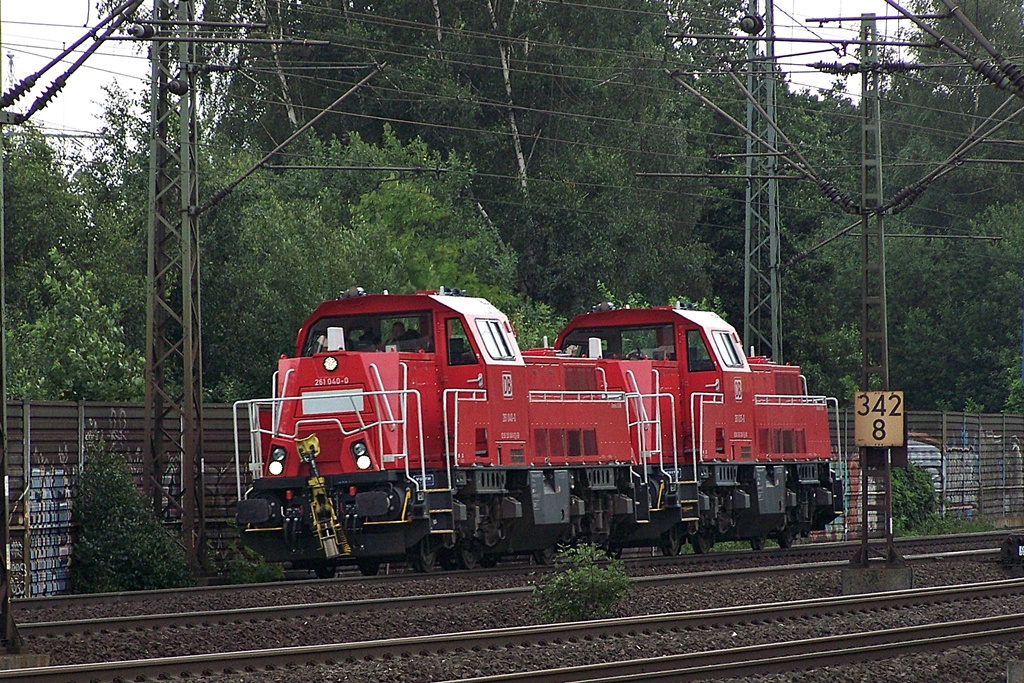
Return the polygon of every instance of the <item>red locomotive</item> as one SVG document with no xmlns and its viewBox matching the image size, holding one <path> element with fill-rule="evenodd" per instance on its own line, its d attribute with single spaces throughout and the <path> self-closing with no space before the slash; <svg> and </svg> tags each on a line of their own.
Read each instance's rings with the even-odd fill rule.
<svg viewBox="0 0 1024 683">
<path fill-rule="evenodd" d="M 796 536 L 822 529 L 842 511 L 842 483 L 832 473 L 828 398 L 808 395 L 798 368 L 743 356 L 735 330 L 714 313 L 670 307 L 597 311 L 574 318 L 551 347 L 521 351 L 507 317 L 486 301 L 449 290 L 411 295 L 366 295 L 356 287 L 345 297 L 321 304 L 299 331 L 295 357 L 282 357 L 274 381 L 274 398 L 238 402 L 235 411 L 248 410 L 253 482 L 236 512 L 244 542 L 269 559 L 332 573 L 336 564 L 355 562 L 364 574 L 375 574 L 381 562 L 408 558 L 415 568 L 491 566 L 503 555 L 530 554 L 545 562 L 560 542 L 589 541 L 616 551 L 626 547 L 655 546 L 674 555 L 688 539 L 696 552 L 706 552 L 716 540 L 748 539 L 756 549 L 770 537 L 787 547 Z"/>
</svg>

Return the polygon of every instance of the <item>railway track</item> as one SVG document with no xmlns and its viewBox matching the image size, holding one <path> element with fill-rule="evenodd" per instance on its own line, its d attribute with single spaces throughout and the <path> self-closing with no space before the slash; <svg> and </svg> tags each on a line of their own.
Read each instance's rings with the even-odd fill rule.
<svg viewBox="0 0 1024 683">
<path fill-rule="evenodd" d="M 253 624 L 278 620 L 301 618 L 311 619 L 376 611 L 403 612 L 417 608 L 432 607 L 460 608 L 469 604 L 508 600 L 527 600 L 536 590 L 530 585 L 513 588 L 405 596 L 392 598 L 333 601 L 206 611 L 107 617 L 58 621 L 21 623 L 18 628 L 23 638 L 44 638 L 53 636 L 167 628 L 179 628 L 246 623 Z M 771 574 L 777 575 L 840 569 L 848 565 L 847 561 L 832 561 L 715 571 L 635 577 L 631 580 L 637 589 L 672 586 L 688 583 L 727 581 Z M 975 557 L 994 556 L 1000 551 L 990 549 L 907 556 L 905 560 L 912 563 L 967 556 Z"/>
<path fill-rule="evenodd" d="M 618 683 L 642 680 L 648 683 L 667 683 L 768 674 L 782 674 L 796 670 L 829 666 L 839 666 L 915 653 L 940 651 L 950 647 L 1015 640 L 1024 636 L 1024 613 L 841 635 L 669 656 L 574 667 L 568 667 L 503 675 L 450 680 L 444 683 L 504 683 L 514 681 L 533 683 L 561 683 L 565 682 Z"/>
<path fill-rule="evenodd" d="M 417 584 L 435 582 L 451 577 L 461 580 L 488 580 L 494 577 L 530 577 L 552 570 L 548 567 L 524 564 L 477 570 L 422 574 L 409 571 L 373 577 L 353 575 L 329 579 L 312 579 L 281 581 L 270 584 L 219 585 L 151 591 L 73 595 L 11 600 L 18 624 L 36 622 L 35 613 L 58 612 L 89 606 L 117 608 L 129 605 L 158 605 L 169 600 L 179 601 L 191 597 L 199 599 L 211 595 L 244 597 L 249 594 L 262 594 L 273 589 L 284 591 L 304 589 L 314 591 L 321 587 L 349 586 L 382 588 L 393 585 L 409 584 L 414 591 Z M 697 578 L 730 569 L 755 568 L 763 571 L 770 567 L 786 566 L 773 571 L 799 571 L 798 564 L 806 564 L 808 569 L 821 568 L 826 563 L 834 563 L 837 567 L 847 563 L 857 547 L 858 543 L 813 543 L 782 550 L 712 552 L 704 555 L 683 555 L 672 557 L 645 557 L 635 555 L 624 559 L 629 572 L 637 576 L 647 572 L 694 573 Z M 954 536 L 911 537 L 896 539 L 897 548 L 908 558 L 974 550 L 995 550 L 1012 531 L 1004 531 Z"/>
<path fill-rule="evenodd" d="M 539 648 L 594 643 L 604 639 L 634 638 L 642 641 L 655 636 L 723 626 L 734 628 L 771 622 L 831 618 L 844 613 L 893 613 L 911 608 L 994 599 L 1002 604 L 1024 595 L 1024 579 L 958 586 L 673 613 L 574 623 L 487 630 L 405 638 L 128 661 L 48 667 L 0 672 L 0 680 L 16 680 L 28 683 L 197 676 L 277 670 L 319 664 L 345 665 L 360 662 L 401 660 L 450 653 L 476 653 L 485 658 L 506 649 Z M 944 647 L 953 642 L 988 642 L 1017 638 L 1024 632 L 1024 613 L 1016 611 L 1008 615 L 921 625 L 913 628 L 884 628 L 862 633 L 798 640 L 682 656 L 649 658 L 553 672 L 548 671 L 475 679 L 482 682 L 521 679 L 532 681 L 626 680 L 628 676 L 643 675 L 643 680 L 691 680 L 711 674 L 736 676 L 850 661 Z"/>
</svg>

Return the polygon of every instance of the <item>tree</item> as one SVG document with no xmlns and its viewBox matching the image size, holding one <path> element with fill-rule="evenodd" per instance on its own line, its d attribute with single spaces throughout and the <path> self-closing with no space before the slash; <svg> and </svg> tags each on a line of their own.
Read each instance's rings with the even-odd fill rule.
<svg viewBox="0 0 1024 683">
<path fill-rule="evenodd" d="M 85 465 L 76 480 L 73 516 L 77 529 L 70 572 L 73 590 L 78 593 L 147 590 L 188 586 L 192 578 L 182 549 L 163 528 L 145 499 L 138 491 L 129 466 L 122 456 L 105 451 L 101 445 L 89 453 Z"/>
<path fill-rule="evenodd" d="M 118 306 L 99 301 L 95 275 L 69 266 L 64 258 L 54 248 L 49 255 L 49 266 L 43 271 L 41 284 L 25 296 L 26 309 L 39 312 L 32 320 L 27 313 L 13 309 L 8 333 L 10 366 L 8 390 L 13 397 L 41 400 L 89 400 L 118 401 L 141 400 L 143 393 L 143 357 L 125 344 Z"/>
</svg>

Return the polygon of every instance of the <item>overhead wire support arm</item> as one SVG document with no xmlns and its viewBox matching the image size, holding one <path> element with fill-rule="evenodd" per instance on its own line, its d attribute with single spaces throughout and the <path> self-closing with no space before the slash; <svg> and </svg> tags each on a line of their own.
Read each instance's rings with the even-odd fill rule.
<svg viewBox="0 0 1024 683">
<path fill-rule="evenodd" d="M 675 82 L 697 98 L 703 103 L 747 135 L 761 144 L 770 152 L 779 156 L 786 164 L 797 172 L 803 177 L 812 181 L 825 191 L 823 184 L 831 189 L 831 192 L 826 191 L 826 195 L 850 213 L 860 213 L 852 203 L 835 188 L 822 179 L 818 178 L 813 172 L 791 158 L 786 154 L 773 146 L 721 108 L 695 88 L 679 78 L 679 72 L 665 69 L 665 73 Z M 846 206 L 850 205 L 852 209 Z"/>
<path fill-rule="evenodd" d="M 373 70 L 319 113 L 299 128 L 283 142 L 269 152 L 260 160 L 236 179 L 216 192 L 204 205 L 195 208 L 190 212 L 196 217 L 213 207 L 227 196 L 242 182 L 258 170 L 266 165 L 268 161 L 326 115 L 335 107 L 361 88 L 383 69 L 386 64 L 375 65 Z"/>
<path fill-rule="evenodd" d="M 997 123 L 988 131 L 983 134 L 976 132 L 963 141 L 948 157 L 935 168 L 923 177 L 912 184 L 899 190 L 880 210 L 887 213 L 896 214 L 907 208 L 935 181 L 959 166 L 966 161 L 966 155 L 978 145 L 987 140 L 1001 128 L 1011 122 L 1024 111 L 1024 106 L 1020 106 L 1004 119 Z M 995 116 L 1014 101 L 1015 97 L 1012 95 L 984 120 L 979 128 L 992 121 Z"/>
<path fill-rule="evenodd" d="M 143 38 L 147 40 L 158 43 L 208 43 L 212 42 L 230 44 L 268 44 L 313 47 L 331 46 L 331 41 L 323 40 L 299 39 L 228 38 L 197 36 L 186 36 L 180 37 L 158 34 Z M 128 35 L 130 36 L 112 36 L 109 40 L 126 41 L 137 41 L 140 37 Z"/>
<path fill-rule="evenodd" d="M 63 51 L 40 70 L 27 78 L 0 97 L 0 109 L 9 107 L 33 88 L 44 74 L 66 58 L 91 38 L 95 40 L 72 65 L 52 83 L 24 114 L 11 114 L 12 123 L 21 123 L 27 120 L 36 112 L 44 108 L 63 87 L 68 79 L 99 47 L 105 40 L 114 39 L 112 34 L 121 27 L 138 8 L 144 0 L 126 0 L 81 38 Z M 110 24 L 102 34 L 97 35 L 96 31 Z"/>
<path fill-rule="evenodd" d="M 940 45 L 948 49 L 966 62 L 978 73 L 984 77 L 997 87 L 1013 93 L 1024 100 L 1024 83 L 1019 82 L 1007 75 L 999 65 L 972 56 L 965 50 L 946 38 L 920 18 L 904 8 L 893 0 L 885 0 L 888 4 L 933 38 Z"/>
<path fill-rule="evenodd" d="M 1024 75 L 1019 66 L 1005 58 L 963 13 L 960 9 L 949 0 L 941 0 L 951 13 L 975 39 L 978 43 L 993 59 L 1001 72 L 1014 83 L 1017 89 L 1024 90 Z"/>
<path fill-rule="evenodd" d="M 769 39 L 761 36 L 741 36 L 726 34 L 700 34 L 678 33 L 666 33 L 665 37 L 676 39 L 711 40 L 758 41 L 772 40 L 777 43 L 783 42 L 841 45 L 845 47 L 852 46 L 920 47 L 935 47 L 935 44 L 917 41 L 886 41 L 882 42 L 857 39 L 798 38 L 773 37 Z"/>
<path fill-rule="evenodd" d="M 729 68 L 727 72 L 749 101 L 760 113 L 780 138 L 798 159 L 807 177 L 815 183 L 823 193 L 847 212 L 853 214 L 859 213 L 860 209 L 852 200 L 844 195 L 840 190 L 816 173 L 808 161 L 785 134 L 772 117 L 768 117 L 755 97 L 735 74 L 735 69 Z"/>
</svg>

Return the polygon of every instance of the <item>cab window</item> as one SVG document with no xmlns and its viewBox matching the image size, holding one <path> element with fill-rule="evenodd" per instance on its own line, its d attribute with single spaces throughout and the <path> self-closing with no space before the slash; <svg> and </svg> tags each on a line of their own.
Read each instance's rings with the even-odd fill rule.
<svg viewBox="0 0 1024 683">
<path fill-rule="evenodd" d="M 715 367 L 711 354 L 699 330 L 689 330 L 686 332 L 687 348 L 687 356 L 688 370 L 692 372 L 714 371 Z"/>
<path fill-rule="evenodd" d="M 446 320 L 446 332 L 447 358 L 449 366 L 476 364 L 478 360 L 472 348 L 463 324 L 459 318 Z"/>
<path fill-rule="evenodd" d="M 726 367 L 735 368 L 743 366 L 743 362 L 739 351 L 728 331 L 713 331 L 712 336 L 721 358 Z"/>
<path fill-rule="evenodd" d="M 515 360 L 515 355 L 511 343 L 502 329 L 500 321 L 489 319 L 477 319 L 476 323 L 484 348 L 489 356 L 494 360 Z"/>
</svg>

